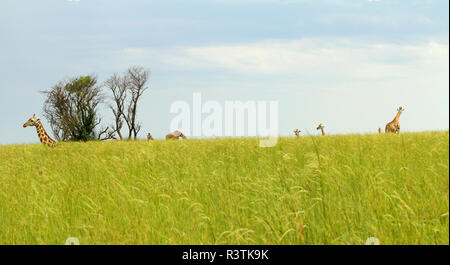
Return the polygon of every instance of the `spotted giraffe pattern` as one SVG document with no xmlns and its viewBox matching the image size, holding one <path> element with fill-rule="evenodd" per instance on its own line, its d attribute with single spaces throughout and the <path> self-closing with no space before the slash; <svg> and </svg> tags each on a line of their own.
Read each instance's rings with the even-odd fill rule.
<svg viewBox="0 0 450 265">
<path fill-rule="evenodd" d="M 404 110 L 402 107 L 400 107 L 397 109 L 397 113 L 394 119 L 386 125 L 385 130 L 386 133 L 399 133 L 400 131 L 400 125 L 399 120 L 400 116 Z"/>
<path fill-rule="evenodd" d="M 24 128 L 28 126 L 35 126 L 36 128 L 37 133 L 41 143 L 47 146 L 54 147 L 57 145 L 57 142 L 50 137 L 45 130 L 39 118 L 36 117 L 34 113 L 33 115 L 23 126 Z"/>
</svg>

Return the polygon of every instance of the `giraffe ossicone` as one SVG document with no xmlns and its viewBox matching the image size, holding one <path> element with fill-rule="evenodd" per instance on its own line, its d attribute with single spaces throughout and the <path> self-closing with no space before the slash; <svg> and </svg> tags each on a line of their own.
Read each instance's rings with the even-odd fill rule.
<svg viewBox="0 0 450 265">
<path fill-rule="evenodd" d="M 50 137 L 45 130 L 39 118 L 33 114 L 33 116 L 26 122 L 23 125 L 24 128 L 30 126 L 35 126 L 36 128 L 37 133 L 41 143 L 47 146 L 53 147 L 57 145 L 57 142 Z"/>
<path fill-rule="evenodd" d="M 324 127 L 321 122 L 316 129 L 317 130 L 321 130 L 322 136 L 325 136 Z"/>
<path fill-rule="evenodd" d="M 397 110 L 397 113 L 393 120 L 386 125 L 385 130 L 386 133 L 399 133 L 400 131 L 400 125 L 399 120 L 400 116 L 404 110 L 404 108 L 400 106 Z"/>
</svg>

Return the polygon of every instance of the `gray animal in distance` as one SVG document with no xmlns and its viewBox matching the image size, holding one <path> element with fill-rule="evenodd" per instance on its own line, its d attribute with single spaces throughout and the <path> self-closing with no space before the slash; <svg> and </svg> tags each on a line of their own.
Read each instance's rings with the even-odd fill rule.
<svg viewBox="0 0 450 265">
<path fill-rule="evenodd" d="M 177 130 L 174 131 L 166 135 L 166 140 L 173 139 L 179 139 L 180 137 L 184 139 L 188 139 L 187 138 L 181 131 Z"/>
</svg>

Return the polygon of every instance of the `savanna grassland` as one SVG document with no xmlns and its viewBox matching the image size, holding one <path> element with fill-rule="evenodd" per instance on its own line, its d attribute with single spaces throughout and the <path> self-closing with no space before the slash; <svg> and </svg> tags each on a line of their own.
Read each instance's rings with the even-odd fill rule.
<svg viewBox="0 0 450 265">
<path fill-rule="evenodd" d="M 260 148 L 258 139 L 206 139 L 202 140 L 65 143 L 53 149 L 38 144 L 0 146 L 0 244 L 64 244 L 68 237 L 77 237 L 81 244 L 364 244 L 368 237 L 377 237 L 381 244 L 449 244 L 449 131 L 443 132 L 405 133 L 398 135 L 361 135 L 293 137 L 281 138 L 276 146 L 271 148 Z"/>
</svg>

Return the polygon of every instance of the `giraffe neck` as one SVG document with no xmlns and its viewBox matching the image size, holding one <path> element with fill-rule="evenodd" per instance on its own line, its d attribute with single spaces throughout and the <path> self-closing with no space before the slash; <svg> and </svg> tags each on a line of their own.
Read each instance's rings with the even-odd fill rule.
<svg viewBox="0 0 450 265">
<path fill-rule="evenodd" d="M 393 121 L 396 122 L 398 122 L 400 117 L 401 113 L 399 110 Z"/>
<path fill-rule="evenodd" d="M 37 133 L 40 140 L 42 144 L 51 145 L 57 144 L 56 143 L 56 141 L 51 138 L 47 133 L 44 128 L 41 122 L 39 120 L 38 123 L 36 126 Z"/>
<path fill-rule="evenodd" d="M 323 128 L 319 128 L 321 129 L 322 136 L 325 136 L 324 129 Z"/>
</svg>

